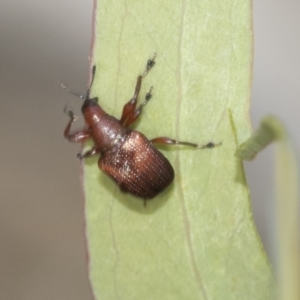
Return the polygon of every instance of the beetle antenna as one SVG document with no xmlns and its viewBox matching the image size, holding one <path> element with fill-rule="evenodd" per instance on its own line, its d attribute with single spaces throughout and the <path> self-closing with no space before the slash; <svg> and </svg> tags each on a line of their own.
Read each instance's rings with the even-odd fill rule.
<svg viewBox="0 0 300 300">
<path fill-rule="evenodd" d="M 96 65 L 93 65 L 92 70 L 92 77 L 91 82 L 86 94 L 85 99 L 89 99 L 90 94 L 90 90 L 94 80 L 96 69 Z"/>
<path fill-rule="evenodd" d="M 82 94 L 77 93 L 71 90 L 68 86 L 63 83 L 64 82 L 59 81 L 58 83 L 61 88 L 66 91 L 80 98 L 81 99 L 85 99 L 85 96 Z"/>
</svg>

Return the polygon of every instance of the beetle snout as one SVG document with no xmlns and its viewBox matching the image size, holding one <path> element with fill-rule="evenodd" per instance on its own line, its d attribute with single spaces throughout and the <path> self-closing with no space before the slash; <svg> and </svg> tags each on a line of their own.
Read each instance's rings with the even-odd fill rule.
<svg viewBox="0 0 300 300">
<path fill-rule="evenodd" d="M 98 98 L 96 97 L 94 98 L 88 99 L 87 98 L 84 102 L 81 109 L 82 111 L 82 113 L 84 113 L 86 109 L 86 108 L 95 106 L 99 106 L 98 103 Z"/>
</svg>

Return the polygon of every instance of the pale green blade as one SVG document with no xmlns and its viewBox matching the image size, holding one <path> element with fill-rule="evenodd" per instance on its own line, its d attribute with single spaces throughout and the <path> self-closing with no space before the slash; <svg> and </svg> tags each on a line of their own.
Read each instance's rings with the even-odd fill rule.
<svg viewBox="0 0 300 300">
<path fill-rule="evenodd" d="M 93 63 L 98 65 L 91 96 L 97 96 L 102 107 L 110 114 L 120 118 L 123 105 L 132 97 L 137 76 L 143 72 L 147 59 L 157 52 L 156 64 L 144 80 L 140 100 L 153 84 L 153 96 L 136 127 L 148 137 L 167 136 L 181 140 L 204 144 L 211 141 L 224 143 L 215 149 L 197 150 L 186 147 L 171 147 L 162 150 L 174 167 L 176 174 L 175 182 L 167 192 L 148 202 L 145 208 L 142 200 L 123 194 L 107 176 L 99 171 L 96 159 L 86 160 L 84 168 L 84 184 L 86 199 L 86 230 L 89 259 L 90 278 L 96 299 L 272 299 L 273 279 L 268 263 L 253 224 L 249 201 L 249 192 L 245 182 L 242 163 L 234 155 L 238 145 L 249 137 L 251 129 L 248 113 L 252 70 L 252 53 L 251 0 L 230 1 L 205 0 L 181 1 L 116 1 L 100 0 L 97 5 L 95 41 Z"/>
<path fill-rule="evenodd" d="M 286 300 L 300 300 L 300 251 L 299 228 L 300 217 L 299 208 L 300 195 L 299 188 L 299 164 L 297 160 L 296 153 L 288 133 L 281 121 L 277 117 L 269 116 L 263 119 L 260 126 L 252 135 L 248 140 L 241 145 L 237 152 L 237 156 L 249 161 L 254 158 L 258 152 L 272 142 L 276 142 L 276 154 L 275 158 L 276 174 L 276 228 L 278 246 L 279 294 L 279 299 Z"/>
</svg>

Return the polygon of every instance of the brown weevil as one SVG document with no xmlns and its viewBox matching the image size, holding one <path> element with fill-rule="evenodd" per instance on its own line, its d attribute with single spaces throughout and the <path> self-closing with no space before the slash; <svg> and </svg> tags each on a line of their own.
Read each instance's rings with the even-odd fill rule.
<svg viewBox="0 0 300 300">
<path fill-rule="evenodd" d="M 70 134 L 70 129 L 76 118 L 72 111 L 66 111 L 70 118 L 64 133 L 65 138 L 71 142 L 83 142 L 91 137 L 94 142 L 94 146 L 89 150 L 84 153 L 79 153 L 77 158 L 81 159 L 99 154 L 100 156 L 98 163 L 99 168 L 111 177 L 119 186 L 122 191 L 127 192 L 144 199 L 145 203 L 147 199 L 153 198 L 167 188 L 174 181 L 174 170 L 170 163 L 161 152 L 156 149 L 153 144 L 184 145 L 200 149 L 207 148 L 213 148 L 218 145 L 211 142 L 205 145 L 200 145 L 188 142 L 182 142 L 166 137 L 159 137 L 149 140 L 144 135 L 138 131 L 129 128 L 139 117 L 143 109 L 151 98 L 152 86 L 146 95 L 143 103 L 137 106 L 137 99 L 140 91 L 142 80 L 148 73 L 150 69 L 154 66 L 156 54 L 154 54 L 153 58 L 148 60 L 144 73 L 138 76 L 133 97 L 123 108 L 121 119 L 119 120 L 114 117 L 107 114 L 98 103 L 98 98 L 89 98 L 91 84 L 85 97 L 78 95 L 84 99 L 82 110 L 86 125 L 85 129 Z M 72 93 L 69 88 L 60 83 L 61 87 Z M 94 65 L 93 72 L 92 83 L 96 69 Z"/>
</svg>

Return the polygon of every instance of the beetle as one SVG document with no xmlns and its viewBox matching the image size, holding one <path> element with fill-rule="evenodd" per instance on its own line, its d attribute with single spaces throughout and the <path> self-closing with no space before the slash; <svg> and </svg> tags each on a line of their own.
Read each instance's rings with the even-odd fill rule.
<svg viewBox="0 0 300 300">
<path fill-rule="evenodd" d="M 213 148 L 222 143 L 216 144 L 211 142 L 205 145 L 199 145 L 194 143 L 178 141 L 167 137 L 159 137 L 149 140 L 140 132 L 129 128 L 139 117 L 143 109 L 152 97 L 152 86 L 146 94 L 143 102 L 137 106 L 137 102 L 143 78 L 147 75 L 149 71 L 155 64 L 156 53 L 152 58 L 147 61 L 145 70 L 142 74 L 138 76 L 133 97 L 123 108 L 122 117 L 118 119 L 106 113 L 101 107 L 98 102 L 98 97 L 90 98 L 90 89 L 95 75 L 96 67 L 93 67 L 92 80 L 86 96 L 79 95 L 84 101 L 81 110 L 85 120 L 86 128 L 71 134 L 71 127 L 77 118 L 71 110 L 64 110 L 70 118 L 64 132 L 64 137 L 71 142 L 78 142 L 82 143 L 88 139 L 92 138 L 94 142 L 94 146 L 89 150 L 84 153 L 80 153 L 77 155 L 79 159 L 85 158 L 100 154 L 98 162 L 99 168 L 111 177 L 118 185 L 122 191 L 130 193 L 143 199 L 145 204 L 147 199 L 152 199 L 167 188 L 174 181 L 174 169 L 164 155 L 155 148 L 153 144 L 184 145 L 200 149 L 209 148 Z M 64 85 L 60 83 L 61 87 L 70 92 L 77 95 Z"/>
</svg>

